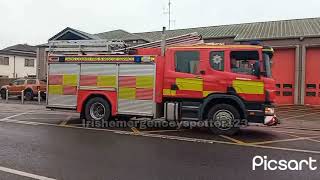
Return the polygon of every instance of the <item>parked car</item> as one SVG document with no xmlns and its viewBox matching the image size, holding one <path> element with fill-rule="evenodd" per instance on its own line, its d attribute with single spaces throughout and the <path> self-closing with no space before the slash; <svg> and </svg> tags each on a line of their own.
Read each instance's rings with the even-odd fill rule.
<svg viewBox="0 0 320 180">
<path fill-rule="evenodd" d="M 1 87 L 0 92 L 1 97 L 2 99 L 6 99 L 6 90 L 8 90 L 9 97 L 10 96 L 20 96 L 21 98 L 21 92 L 24 91 L 24 95 L 26 100 L 33 100 L 33 98 L 38 96 L 38 92 L 40 91 L 41 98 L 44 99 L 46 98 L 46 82 L 41 80 L 35 79 L 17 79 L 7 85 Z"/>
</svg>

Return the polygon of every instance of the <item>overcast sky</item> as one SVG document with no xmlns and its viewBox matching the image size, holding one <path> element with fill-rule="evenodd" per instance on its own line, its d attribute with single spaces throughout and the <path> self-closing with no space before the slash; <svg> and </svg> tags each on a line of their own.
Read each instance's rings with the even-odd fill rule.
<svg viewBox="0 0 320 180">
<path fill-rule="evenodd" d="M 20 43 L 25 43 L 33 45 L 44 43 L 51 37 L 66 27 L 70 27 L 90 33 L 96 33 L 119 29 L 123 29 L 130 32 L 139 32 L 161 30 L 161 26 L 168 26 L 168 17 L 164 12 L 167 8 L 168 0 L 91 0 L 87 1 L 83 0 L 0 0 L 0 15 L 1 19 L 0 32 L 0 48 Z M 263 21 L 304 18 L 311 17 L 320 17 L 320 0 L 305 0 L 301 1 L 287 0 L 270 0 L 266 1 L 250 0 L 172 0 L 172 9 L 173 29 L 204 26 Z"/>
</svg>

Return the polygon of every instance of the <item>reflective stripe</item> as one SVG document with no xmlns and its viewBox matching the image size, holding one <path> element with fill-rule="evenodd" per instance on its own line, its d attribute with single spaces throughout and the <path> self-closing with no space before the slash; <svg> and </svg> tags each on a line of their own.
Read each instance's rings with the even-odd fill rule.
<svg viewBox="0 0 320 180">
<path fill-rule="evenodd" d="M 80 86 L 96 86 L 97 84 L 97 76 L 91 75 L 81 75 L 80 78 Z"/>
<path fill-rule="evenodd" d="M 49 85 L 48 92 L 49 94 L 54 95 L 62 95 L 63 93 L 63 86 L 61 85 Z"/>
<path fill-rule="evenodd" d="M 264 94 L 264 84 L 263 82 L 255 81 L 238 80 L 234 80 L 232 84 L 237 93 L 242 94 Z"/>
<path fill-rule="evenodd" d="M 139 100 L 153 100 L 153 89 L 140 88 L 136 88 L 136 99 Z"/>
<path fill-rule="evenodd" d="M 119 76 L 119 87 L 126 87 L 135 88 L 136 86 L 136 77 L 132 76 Z"/>
<path fill-rule="evenodd" d="M 49 75 L 49 81 L 50 85 L 62 85 L 63 77 L 63 75 Z"/>
<path fill-rule="evenodd" d="M 115 87 L 116 85 L 116 76 L 104 75 L 99 75 L 97 78 L 97 86 L 100 87 Z"/>
<path fill-rule="evenodd" d="M 167 89 L 163 89 L 163 95 L 168 96 L 175 96 L 176 95 L 176 91 L 174 90 Z"/>
<path fill-rule="evenodd" d="M 63 85 L 76 86 L 77 86 L 78 79 L 78 75 L 72 74 L 64 74 L 63 77 Z"/>
<path fill-rule="evenodd" d="M 176 83 L 179 89 L 180 90 L 184 90 L 199 91 L 203 91 L 203 81 L 202 79 L 192 78 L 176 78 Z"/>
<path fill-rule="evenodd" d="M 64 86 L 63 89 L 63 95 L 76 95 L 77 93 L 77 87 L 75 86 Z"/>
<path fill-rule="evenodd" d="M 153 83 L 154 81 L 153 76 L 137 76 L 136 79 L 136 87 L 139 88 L 153 88 Z"/>
<path fill-rule="evenodd" d="M 202 94 L 203 92 L 203 97 L 206 97 L 210 94 L 215 92 L 213 91 L 203 91 Z"/>
<path fill-rule="evenodd" d="M 119 90 L 119 99 L 136 99 L 136 89 L 134 88 L 120 87 Z"/>
</svg>

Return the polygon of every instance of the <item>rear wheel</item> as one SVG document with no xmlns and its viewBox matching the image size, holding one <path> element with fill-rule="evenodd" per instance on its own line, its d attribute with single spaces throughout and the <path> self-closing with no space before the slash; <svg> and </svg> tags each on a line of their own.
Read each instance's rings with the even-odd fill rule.
<svg viewBox="0 0 320 180">
<path fill-rule="evenodd" d="M 43 92 L 41 92 L 40 95 L 41 96 L 41 100 L 46 100 L 46 94 Z"/>
<path fill-rule="evenodd" d="M 6 90 L 4 89 L 3 88 L 0 92 L 1 97 L 2 99 L 6 99 Z"/>
<path fill-rule="evenodd" d="M 222 135 L 233 135 L 238 132 L 240 128 L 239 127 L 238 125 L 240 121 L 240 115 L 237 109 L 231 105 L 227 104 L 218 104 L 211 108 L 208 114 L 209 127 L 212 133 Z"/>
<path fill-rule="evenodd" d="M 30 90 L 26 90 L 28 91 L 25 91 L 24 95 L 26 100 L 29 101 L 33 100 L 34 95 L 32 91 Z"/>
<path fill-rule="evenodd" d="M 104 99 L 100 97 L 96 97 L 91 99 L 86 103 L 84 113 L 85 119 L 88 121 L 107 121 L 110 119 L 111 113 L 111 109 L 109 103 Z"/>
</svg>

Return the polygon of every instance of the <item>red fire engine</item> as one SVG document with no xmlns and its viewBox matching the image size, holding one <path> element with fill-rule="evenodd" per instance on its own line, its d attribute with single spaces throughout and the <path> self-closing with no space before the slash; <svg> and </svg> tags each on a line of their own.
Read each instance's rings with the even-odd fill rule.
<svg viewBox="0 0 320 180">
<path fill-rule="evenodd" d="M 138 48 L 128 54 L 87 54 L 79 55 L 74 53 L 64 54 L 50 54 L 48 61 L 48 81 L 47 104 L 48 108 L 62 108 L 73 109 L 80 113 L 86 120 L 107 121 L 111 118 L 119 116 L 132 117 L 146 117 L 152 119 L 161 119 L 169 121 L 206 121 L 215 125 L 209 127 L 212 132 L 218 134 L 233 134 L 238 131 L 240 125 L 245 125 L 249 123 L 257 123 L 270 126 L 278 123 L 274 110 L 275 90 L 275 82 L 272 78 L 271 69 L 273 48 L 253 45 L 226 45 L 196 44 L 194 45 L 177 45 L 164 48 Z"/>
</svg>

